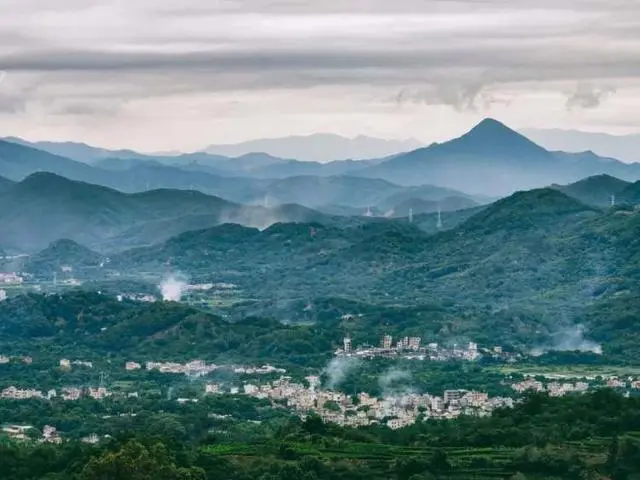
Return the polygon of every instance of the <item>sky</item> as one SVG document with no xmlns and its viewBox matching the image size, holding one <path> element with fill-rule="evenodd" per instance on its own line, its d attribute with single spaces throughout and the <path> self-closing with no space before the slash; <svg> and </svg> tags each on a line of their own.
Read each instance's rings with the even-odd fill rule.
<svg viewBox="0 0 640 480">
<path fill-rule="evenodd" d="M 215 143 L 232 143 L 249 139 L 326 132 L 349 136 L 364 135 L 400 139 L 412 137 L 428 143 L 460 135 L 484 117 L 492 116 L 515 128 L 560 128 L 623 134 L 640 132 L 640 0 L 317 0 L 0 0 L 0 123 L 0 125 L 0 136 L 19 136 L 31 140 L 76 140 L 111 148 L 133 148 L 144 151 L 196 150 Z"/>
</svg>

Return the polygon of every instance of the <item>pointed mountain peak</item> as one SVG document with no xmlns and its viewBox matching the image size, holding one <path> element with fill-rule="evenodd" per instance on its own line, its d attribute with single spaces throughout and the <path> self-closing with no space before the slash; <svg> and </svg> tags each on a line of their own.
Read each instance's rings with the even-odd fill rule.
<svg viewBox="0 0 640 480">
<path fill-rule="evenodd" d="M 519 133 L 493 118 L 486 118 L 479 123 L 469 131 L 460 137 L 436 146 L 440 149 L 450 154 L 460 154 L 496 156 L 517 159 L 548 158 L 551 154 Z"/>
<path fill-rule="evenodd" d="M 533 145 L 535 145 L 519 133 L 497 120 L 490 118 L 485 118 L 468 132 L 460 138 L 467 138 L 471 137 L 492 139 L 498 141 L 503 141 L 507 140 L 511 142 L 518 141 L 525 141 Z"/>
<path fill-rule="evenodd" d="M 492 132 L 500 132 L 517 133 L 511 129 L 501 122 L 492 118 L 485 118 L 476 125 L 470 132 L 485 132 L 483 133 Z"/>
</svg>

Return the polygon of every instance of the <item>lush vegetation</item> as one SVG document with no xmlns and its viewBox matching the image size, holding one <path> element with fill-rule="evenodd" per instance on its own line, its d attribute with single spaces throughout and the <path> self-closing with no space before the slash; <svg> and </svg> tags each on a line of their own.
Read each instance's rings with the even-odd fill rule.
<svg viewBox="0 0 640 480">
<path fill-rule="evenodd" d="M 326 424 L 312 416 L 303 421 L 294 418 L 272 417 L 255 424 L 211 417 L 212 405 L 177 407 L 163 414 L 143 415 L 112 431 L 113 437 L 91 448 L 72 441 L 59 446 L 7 443 L 0 444 L 0 471 L 7 480 L 36 479 L 229 479 L 394 479 L 409 480 L 447 478 L 582 479 L 610 478 L 614 480 L 633 479 L 640 475 L 640 398 L 626 399 L 604 390 L 590 395 L 557 399 L 533 395 L 513 409 L 502 410 L 487 418 L 462 418 L 451 421 L 426 421 L 395 432 L 379 426 L 356 430 Z M 77 417 L 87 418 L 87 411 L 78 406 Z M 245 406 L 236 410 L 241 414 L 255 407 Z M 135 435 L 126 432 L 135 425 Z"/>
</svg>

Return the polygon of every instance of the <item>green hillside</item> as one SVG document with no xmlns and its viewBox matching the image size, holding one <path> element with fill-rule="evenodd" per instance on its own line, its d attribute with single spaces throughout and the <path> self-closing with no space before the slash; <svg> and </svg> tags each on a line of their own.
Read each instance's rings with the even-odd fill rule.
<svg viewBox="0 0 640 480">
<path fill-rule="evenodd" d="M 195 191 L 175 190 L 157 190 L 133 194 L 127 194 L 101 186 L 71 180 L 49 173 L 42 172 L 34 174 L 0 192 L 0 202 L 3 206 L 0 219 L 4 227 L 0 232 L 0 243 L 5 249 L 31 253 L 44 248 L 50 243 L 64 237 L 98 250 L 108 250 L 160 242 L 184 231 L 201 228 L 227 222 L 235 222 L 263 228 L 276 221 L 331 220 L 320 213 L 299 206 L 281 206 L 269 209 L 261 207 L 249 207 L 233 203 Z"/>
</svg>

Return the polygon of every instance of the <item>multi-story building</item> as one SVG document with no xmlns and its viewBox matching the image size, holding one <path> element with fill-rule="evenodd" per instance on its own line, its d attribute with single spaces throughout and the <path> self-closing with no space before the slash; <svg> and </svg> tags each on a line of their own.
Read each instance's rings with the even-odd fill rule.
<svg viewBox="0 0 640 480">
<path fill-rule="evenodd" d="M 413 349 L 414 350 L 418 350 L 420 346 L 421 340 L 421 338 L 419 337 L 413 337 L 409 338 L 409 348 Z"/>
<path fill-rule="evenodd" d="M 384 335 L 381 342 L 381 346 L 382 348 L 387 350 L 391 349 L 392 345 L 392 336 L 388 335 Z"/>
<path fill-rule="evenodd" d="M 444 403 L 447 405 L 455 404 L 459 403 L 460 399 L 467 393 L 466 390 L 444 390 Z"/>
<path fill-rule="evenodd" d="M 352 342 L 351 338 L 347 337 L 346 336 L 343 340 L 344 348 L 344 352 L 347 354 L 351 353 L 352 347 Z"/>
</svg>

